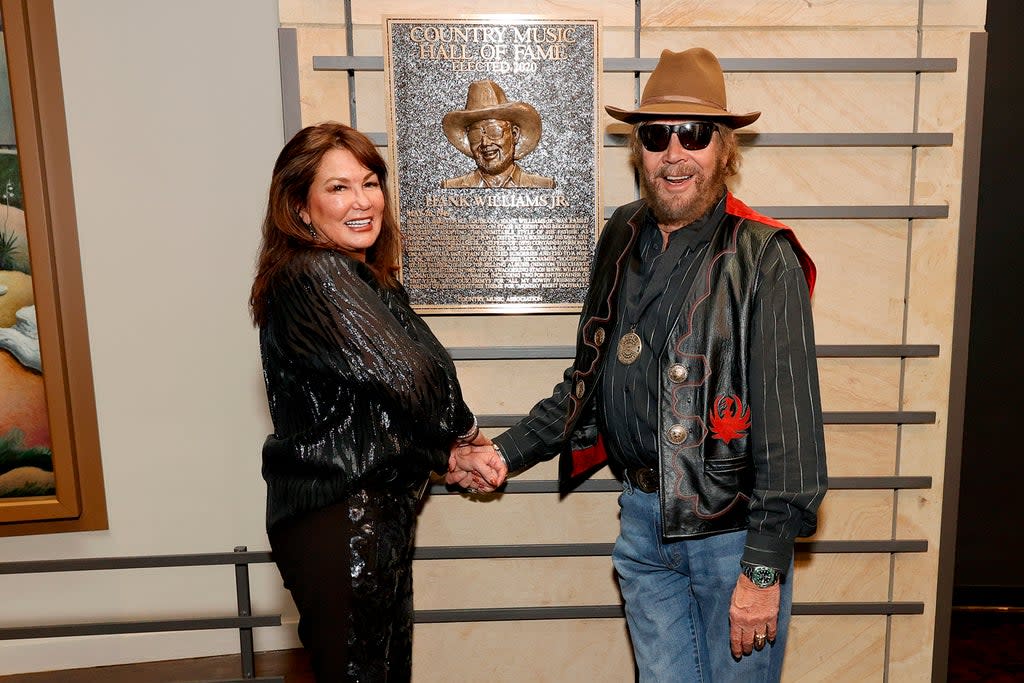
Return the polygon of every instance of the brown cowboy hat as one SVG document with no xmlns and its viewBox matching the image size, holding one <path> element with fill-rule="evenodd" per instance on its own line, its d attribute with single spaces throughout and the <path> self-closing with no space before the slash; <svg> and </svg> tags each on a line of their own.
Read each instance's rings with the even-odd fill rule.
<svg viewBox="0 0 1024 683">
<path fill-rule="evenodd" d="M 714 54 L 703 48 L 693 48 L 681 52 L 663 51 L 644 89 L 639 108 L 632 111 L 610 106 L 604 108 L 614 118 L 632 124 L 640 121 L 660 118 L 689 117 L 718 120 L 733 128 L 739 128 L 751 124 L 760 116 L 760 112 L 737 114 L 727 111 L 725 85 L 721 65 Z"/>
<path fill-rule="evenodd" d="M 470 147 L 466 130 L 470 125 L 480 120 L 493 119 L 510 121 L 519 127 L 520 135 L 515 157 L 519 159 L 530 153 L 538 144 L 541 134 L 541 117 L 534 107 L 524 102 L 509 102 L 501 87 L 492 80 L 480 80 L 472 82 L 469 86 L 465 110 L 453 110 L 443 117 L 442 124 L 446 136 L 450 142 L 466 156 L 472 157 L 473 153 Z"/>
</svg>

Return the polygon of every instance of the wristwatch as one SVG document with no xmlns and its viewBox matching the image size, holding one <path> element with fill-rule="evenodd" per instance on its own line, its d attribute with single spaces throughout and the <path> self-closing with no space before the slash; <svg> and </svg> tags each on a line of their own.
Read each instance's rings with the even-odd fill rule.
<svg viewBox="0 0 1024 683">
<path fill-rule="evenodd" d="M 779 572 L 773 568 L 760 565 L 742 565 L 742 572 L 757 588 L 767 588 L 776 584 L 781 577 Z"/>
</svg>

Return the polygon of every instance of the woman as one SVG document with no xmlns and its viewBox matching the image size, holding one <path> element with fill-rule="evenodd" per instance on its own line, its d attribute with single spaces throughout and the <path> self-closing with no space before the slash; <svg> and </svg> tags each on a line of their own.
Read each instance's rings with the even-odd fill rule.
<svg viewBox="0 0 1024 683">
<path fill-rule="evenodd" d="M 258 327 L 268 399 L 274 430 L 263 447 L 263 475 L 267 483 L 267 527 L 274 558 L 298 608 L 300 640 L 309 651 L 318 681 L 409 681 L 411 673 L 412 591 L 411 569 L 417 505 L 431 472 L 445 472 L 453 445 L 487 442 L 462 398 L 452 359 L 413 309 L 396 277 L 401 235 L 388 202 L 386 165 L 370 140 L 356 130 L 334 122 L 304 128 L 285 145 L 274 167 L 257 270 L 249 304 Z"/>
</svg>

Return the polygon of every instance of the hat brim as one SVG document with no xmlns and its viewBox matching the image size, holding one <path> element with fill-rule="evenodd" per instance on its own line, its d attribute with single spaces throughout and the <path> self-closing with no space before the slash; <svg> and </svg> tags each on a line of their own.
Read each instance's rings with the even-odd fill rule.
<svg viewBox="0 0 1024 683">
<path fill-rule="evenodd" d="M 737 114 L 713 107 L 694 103 L 688 103 L 684 105 L 677 103 L 646 104 L 635 110 L 628 110 L 612 106 L 606 105 L 605 109 L 608 114 L 617 120 L 632 124 L 642 121 L 663 118 L 683 118 L 690 117 L 720 121 L 734 129 L 744 127 L 756 121 L 762 115 L 759 111 L 742 114 Z"/>
<path fill-rule="evenodd" d="M 451 111 L 442 118 L 442 126 L 447 139 L 466 156 L 473 157 L 465 129 L 477 121 L 488 119 L 509 120 L 520 128 L 520 136 L 515 158 L 520 159 L 534 150 L 539 142 L 542 128 L 541 117 L 534 107 L 524 102 L 511 102 L 503 104 L 479 109 Z"/>
</svg>

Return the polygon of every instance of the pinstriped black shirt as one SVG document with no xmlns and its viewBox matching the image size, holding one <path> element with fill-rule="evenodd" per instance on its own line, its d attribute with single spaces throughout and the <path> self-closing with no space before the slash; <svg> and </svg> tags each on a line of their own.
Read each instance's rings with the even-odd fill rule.
<svg viewBox="0 0 1024 683">
<path fill-rule="evenodd" d="M 645 466 L 658 469 L 658 418 L 660 398 L 659 355 L 676 320 L 713 234 L 725 216 L 725 196 L 707 214 L 691 225 L 671 233 L 664 252 L 662 235 L 650 211 L 646 212 L 623 282 L 616 325 L 611 338 L 614 344 L 631 329 L 641 337 L 643 347 L 639 358 L 629 366 L 617 361 L 614 353 L 608 355 L 601 382 L 599 419 L 610 457 L 619 464 L 628 467 Z"/>
</svg>

